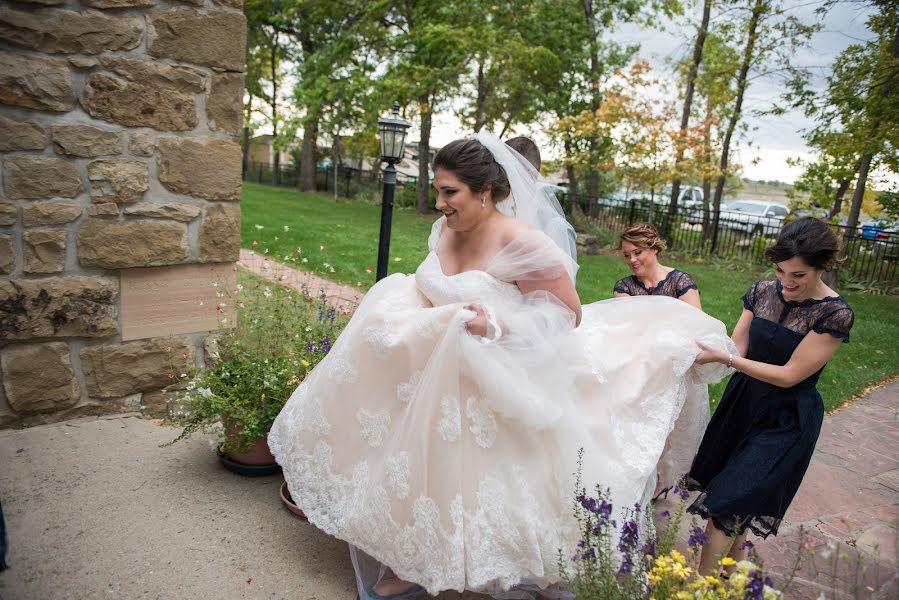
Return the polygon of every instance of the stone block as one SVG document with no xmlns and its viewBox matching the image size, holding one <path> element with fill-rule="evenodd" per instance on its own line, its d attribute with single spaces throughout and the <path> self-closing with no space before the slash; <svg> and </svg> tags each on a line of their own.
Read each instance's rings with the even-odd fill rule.
<svg viewBox="0 0 899 600">
<path fill-rule="evenodd" d="M 0 203 L 0 226 L 6 226 L 15 225 L 17 218 L 17 209 L 15 204 L 9 203 Z"/>
<path fill-rule="evenodd" d="M 11 273 L 15 270 L 15 255 L 14 248 L 11 236 L 0 234 L 0 273 L 8 274 Z"/>
<path fill-rule="evenodd" d="M 243 104 L 244 78 L 243 74 L 222 74 L 213 76 L 206 102 L 207 119 L 210 129 L 229 133 L 233 135 L 239 135 L 243 120 L 242 108 Z"/>
<path fill-rule="evenodd" d="M 28 227 L 44 225 L 59 225 L 72 222 L 82 215 L 84 209 L 81 205 L 69 202 L 33 202 L 23 206 L 23 215 L 24 225 Z"/>
<path fill-rule="evenodd" d="M 171 219 L 177 221 L 187 222 L 191 221 L 200 214 L 201 209 L 192 205 L 181 203 L 140 203 L 135 205 L 125 207 L 124 214 L 130 216 L 138 216 Z"/>
<path fill-rule="evenodd" d="M 93 204 L 88 207 L 88 214 L 91 216 L 117 216 L 119 213 L 118 205 L 114 203 L 102 203 L 100 204 Z"/>
<path fill-rule="evenodd" d="M 78 253 L 79 261 L 82 266 L 112 269 L 180 264 L 188 260 L 187 228 L 186 224 L 167 221 L 140 219 L 121 221 L 113 221 L 100 218 L 87 218 L 79 229 L 78 236 Z"/>
<path fill-rule="evenodd" d="M 82 124 L 64 124 L 51 126 L 54 151 L 58 154 L 77 157 L 92 157 L 121 154 L 123 147 L 123 134 L 119 132 L 106 130 Z"/>
<path fill-rule="evenodd" d="M 8 156 L 3 159 L 3 186 L 8 199 L 46 199 L 56 197 L 73 198 L 84 190 L 75 165 L 68 161 L 56 158 L 39 156 Z"/>
<path fill-rule="evenodd" d="M 20 150 L 42 150 L 46 145 L 46 132 L 44 127 L 34 122 L 13 120 L 0 116 L 0 151 L 5 152 Z"/>
<path fill-rule="evenodd" d="M 18 0 L 21 2 L 27 4 L 52 5 L 60 5 L 65 3 L 65 0 Z"/>
<path fill-rule="evenodd" d="M 194 129 L 198 122 L 196 112 L 194 94 L 162 88 L 139 81 L 129 81 L 106 74 L 97 72 L 89 74 L 81 100 L 83 108 L 92 116 L 110 122 L 132 127 L 150 127 L 163 131 L 185 131 Z"/>
<path fill-rule="evenodd" d="M 65 59 L 25 55 L 8 52 L 0 52 L 0 103 L 32 109 L 59 112 L 68 112 L 74 108 L 77 100 L 73 81 L 68 63 Z"/>
<path fill-rule="evenodd" d="M 94 398 L 116 398 L 136 393 L 162 389 L 175 381 L 186 366 L 193 363 L 194 345 L 186 338 L 157 338 L 151 340 L 90 346 L 81 349 L 80 356 L 88 394 Z"/>
<path fill-rule="evenodd" d="M 105 337 L 118 333 L 117 305 L 119 290 L 118 280 L 94 277 L 52 277 L 37 279 L 0 279 L 0 306 L 5 307 L 0 313 L 0 329 L 7 340 L 25 340 L 40 337 Z"/>
<path fill-rule="evenodd" d="M 145 162 L 128 160 L 98 160 L 90 163 L 87 168 L 88 178 L 91 182 L 91 200 L 95 203 L 131 203 L 139 201 L 142 195 L 149 188 L 148 166 Z"/>
<path fill-rule="evenodd" d="M 241 183 L 241 149 L 237 143 L 223 140 L 188 138 L 168 136 L 157 139 L 157 163 L 159 180 L 168 189 L 174 192 L 212 200 L 239 200 Z"/>
<path fill-rule="evenodd" d="M 81 4 L 92 8 L 101 9 L 115 9 L 133 7 L 149 7 L 154 6 L 157 4 L 156 0 L 81 0 Z"/>
<path fill-rule="evenodd" d="M 69 63 L 74 67 L 80 69 L 90 69 L 97 66 L 99 62 L 96 58 L 84 57 L 73 57 L 69 59 Z"/>
<path fill-rule="evenodd" d="M 25 262 L 24 271 L 28 273 L 58 273 L 64 270 L 66 253 L 66 231 L 62 230 L 38 229 L 24 231 L 23 238 L 24 258 Z"/>
<path fill-rule="evenodd" d="M 95 10 L 79 11 L 51 8 L 21 11 L 5 7 L 0 9 L 0 39 L 19 47 L 49 53 L 98 54 L 105 51 L 134 49 L 140 42 L 143 34 L 142 19 L 134 16 L 121 15 L 111 16 Z"/>
<path fill-rule="evenodd" d="M 135 156 L 148 157 L 153 156 L 155 149 L 155 143 L 154 139 L 149 133 L 143 132 L 133 132 L 129 134 L 128 148 L 131 154 Z"/>
<path fill-rule="evenodd" d="M 185 92 L 200 93 L 205 91 L 206 83 L 206 74 L 197 69 L 183 66 L 174 66 L 154 60 L 138 59 L 121 56 L 109 56 L 101 59 L 103 66 L 130 81 L 143 83 L 147 85 Z"/>
<path fill-rule="evenodd" d="M 226 6 L 233 8 L 242 9 L 244 5 L 244 0 L 217 0 L 217 3 L 221 5 Z"/>
<path fill-rule="evenodd" d="M 168 402 L 170 394 L 166 394 L 166 390 L 157 390 L 142 393 L 140 404 L 140 411 L 145 417 L 156 418 L 165 418 L 168 414 Z"/>
<path fill-rule="evenodd" d="M 204 210 L 199 234 L 198 249 L 198 258 L 200 262 L 236 262 L 239 258 L 241 213 L 239 204 L 215 204 L 207 206 Z"/>
<path fill-rule="evenodd" d="M 3 374 L 3 385 L 9 405 L 15 412 L 21 414 L 51 412 L 75 405 L 80 397 L 80 389 L 70 362 L 68 343 L 60 342 L 31 344 L 18 344 L 5 347 L 0 353 L 0 362 Z"/>
<path fill-rule="evenodd" d="M 212 10 L 202 13 L 189 9 L 177 9 L 147 14 L 148 28 L 148 42 L 149 54 L 160 57 L 239 72 L 244 71 L 246 38 L 246 19 L 242 13 Z"/>
</svg>

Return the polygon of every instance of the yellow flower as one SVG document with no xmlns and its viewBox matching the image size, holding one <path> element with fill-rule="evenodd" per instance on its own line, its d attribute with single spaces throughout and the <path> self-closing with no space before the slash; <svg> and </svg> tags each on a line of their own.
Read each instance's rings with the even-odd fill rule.
<svg viewBox="0 0 899 600">
<path fill-rule="evenodd" d="M 303 366 L 306 367 L 310 366 L 311 363 L 308 361 L 304 359 L 300 359 L 302 360 L 300 361 Z"/>
<path fill-rule="evenodd" d="M 670 555 L 673 560 L 681 564 L 686 564 L 686 560 L 683 554 L 676 550 L 671 550 Z"/>
<path fill-rule="evenodd" d="M 738 589 L 739 590 L 745 588 L 749 581 L 749 579 L 744 573 L 740 572 L 736 572 L 731 575 L 729 579 L 730 586 L 734 589 Z"/>
<path fill-rule="evenodd" d="M 731 557 L 728 556 L 723 558 L 719 561 L 719 565 L 726 567 L 736 565 L 736 561 Z"/>
</svg>

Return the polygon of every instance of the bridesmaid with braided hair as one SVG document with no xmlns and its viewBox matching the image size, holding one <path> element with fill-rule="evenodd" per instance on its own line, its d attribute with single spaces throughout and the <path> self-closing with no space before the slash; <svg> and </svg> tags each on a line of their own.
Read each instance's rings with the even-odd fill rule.
<svg viewBox="0 0 899 600">
<path fill-rule="evenodd" d="M 664 265 L 659 262 L 659 256 L 667 247 L 667 242 L 660 236 L 656 227 L 649 223 L 637 223 L 626 229 L 620 236 L 620 247 L 623 258 L 634 274 L 616 281 L 613 292 L 614 297 L 657 295 L 668 296 L 679 299 L 701 310 L 700 294 L 696 284 L 690 275 L 678 269 Z"/>
</svg>

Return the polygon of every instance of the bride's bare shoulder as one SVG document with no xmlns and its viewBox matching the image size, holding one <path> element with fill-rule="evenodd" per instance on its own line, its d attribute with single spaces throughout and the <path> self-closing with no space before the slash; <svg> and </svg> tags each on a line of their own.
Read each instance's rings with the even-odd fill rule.
<svg viewBox="0 0 899 600">
<path fill-rule="evenodd" d="M 501 238 L 503 247 L 523 235 L 536 230 L 530 225 L 512 217 L 502 215 L 503 217 L 499 227 L 499 237 Z"/>
</svg>

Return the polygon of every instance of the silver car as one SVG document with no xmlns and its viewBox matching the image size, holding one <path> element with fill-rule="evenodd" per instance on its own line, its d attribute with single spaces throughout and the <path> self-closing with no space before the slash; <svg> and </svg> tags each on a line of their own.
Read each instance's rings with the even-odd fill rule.
<svg viewBox="0 0 899 600">
<path fill-rule="evenodd" d="M 750 200 L 738 200 L 728 204 L 726 210 L 722 208 L 720 219 L 720 223 L 724 226 L 754 235 L 775 234 L 780 228 L 783 220 L 789 213 L 789 209 L 785 206 L 773 202 Z"/>
</svg>

